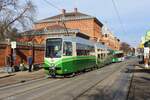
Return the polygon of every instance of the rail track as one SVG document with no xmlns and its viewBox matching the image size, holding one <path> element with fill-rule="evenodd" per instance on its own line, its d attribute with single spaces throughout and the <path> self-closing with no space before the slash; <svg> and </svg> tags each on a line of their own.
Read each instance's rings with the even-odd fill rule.
<svg viewBox="0 0 150 100">
<path fill-rule="evenodd" d="M 119 78 L 120 78 L 121 73 L 118 72 L 123 72 L 121 71 L 125 72 L 125 68 L 128 68 L 130 66 L 127 66 L 122 68 L 116 70 L 116 71 L 109 73 L 111 74 L 106 76 L 101 80 L 99 81 L 95 84 L 90 87 L 85 91 L 83 92 L 73 99 L 74 100 L 87 100 L 87 98 L 85 99 L 86 98 L 81 98 L 88 94 L 88 92 L 94 90 L 92 89 L 98 87 L 99 84 L 99 89 L 101 89 L 101 91 L 107 91 L 107 93 L 110 89 L 108 88 L 110 88 L 116 84 L 115 81 L 116 80 Z M 116 99 L 121 100 L 117 98 L 120 98 L 116 96 L 117 97 L 110 97 L 106 99 L 107 100 L 107 99 L 116 100 Z M 131 84 L 133 76 L 133 74 L 129 75 L 131 76 L 131 79 L 129 79 L 130 82 L 128 83 Z M 111 79 L 113 79 L 114 77 L 114 80 L 110 83 L 109 83 Z M 130 85 L 129 84 L 129 89 L 128 90 L 130 89 Z M 127 93 L 126 93 L 127 95 L 129 94 Z M 115 95 L 114 93 L 113 95 Z M 125 100 L 125 98 L 123 99 Z"/>
<path fill-rule="evenodd" d="M 122 63 L 113 64 L 108 66 L 101 69 L 95 70 L 72 78 L 56 79 L 46 79 L 44 78 L 19 84 L 16 84 L 14 85 L 1 88 L 0 89 L 0 100 L 9 100 L 11 97 L 11 100 L 41 100 L 41 99 L 45 100 L 49 99 L 53 100 L 60 99 L 62 100 L 69 99 L 77 100 L 78 99 L 91 90 L 95 87 L 103 82 L 107 79 L 110 79 L 116 75 L 115 73 L 117 73 L 124 69 L 125 68 L 124 66 L 128 64 L 127 62 L 120 62 Z M 66 94 L 72 95 L 71 97 Z M 121 67 L 122 65 L 123 67 Z"/>
</svg>

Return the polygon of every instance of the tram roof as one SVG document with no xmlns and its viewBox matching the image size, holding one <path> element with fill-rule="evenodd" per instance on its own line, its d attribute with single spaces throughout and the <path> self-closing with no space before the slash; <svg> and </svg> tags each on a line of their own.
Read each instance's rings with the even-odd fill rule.
<svg viewBox="0 0 150 100">
<path fill-rule="evenodd" d="M 91 46 L 95 46 L 96 45 L 98 49 L 108 49 L 108 47 L 99 42 L 95 42 L 90 40 L 79 37 L 69 36 L 60 36 L 58 37 L 49 37 L 52 38 L 61 38 L 64 40 L 62 41 L 74 42 L 87 45 Z"/>
<path fill-rule="evenodd" d="M 63 36 L 65 37 L 62 37 L 64 41 L 67 41 L 74 42 L 87 45 L 94 46 L 94 42 L 87 39 L 86 39 L 79 37 L 67 36 Z"/>
</svg>

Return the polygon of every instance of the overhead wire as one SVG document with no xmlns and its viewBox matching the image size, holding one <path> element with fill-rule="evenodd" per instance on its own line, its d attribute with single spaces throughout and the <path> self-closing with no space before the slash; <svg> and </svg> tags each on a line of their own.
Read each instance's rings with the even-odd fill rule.
<svg viewBox="0 0 150 100">
<path fill-rule="evenodd" d="M 49 1 L 48 0 L 44 0 L 45 2 L 51 6 L 59 11 L 60 11 L 62 10 Z M 68 36 L 69 36 L 69 34 L 68 30 L 64 21 L 64 17 L 62 16 L 61 20 L 65 29 Z"/>
<path fill-rule="evenodd" d="M 45 2 L 51 6 L 59 11 L 62 10 L 56 6 L 52 3 L 47 0 L 44 0 Z"/>
<path fill-rule="evenodd" d="M 121 26 L 123 32 L 125 35 L 126 32 L 122 21 L 118 10 L 117 7 L 117 6 L 114 0 L 112 0 L 112 3 L 115 11 L 118 18 L 118 20 Z"/>
<path fill-rule="evenodd" d="M 47 0 L 44 0 L 45 2 L 51 6 L 59 11 L 61 11 L 61 9 L 53 4 L 53 3 Z M 69 34 L 68 30 L 64 21 L 64 17 L 66 16 L 62 16 L 61 20 L 63 25 L 65 28 L 67 34 L 69 35 Z M 91 27 L 90 27 L 84 23 L 80 22 L 82 25 L 83 23 L 84 29 L 80 28 L 83 30 L 85 30 L 85 25 L 86 27 L 86 28 L 90 28 L 91 30 Z"/>
</svg>

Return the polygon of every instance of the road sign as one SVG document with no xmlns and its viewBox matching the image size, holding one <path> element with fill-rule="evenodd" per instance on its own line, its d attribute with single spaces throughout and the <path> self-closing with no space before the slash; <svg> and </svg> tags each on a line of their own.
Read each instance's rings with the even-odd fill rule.
<svg viewBox="0 0 150 100">
<path fill-rule="evenodd" d="M 16 48 L 16 41 L 12 41 L 11 44 L 11 48 L 14 49 Z"/>
<path fill-rule="evenodd" d="M 149 58 L 149 47 L 145 47 L 144 50 L 144 58 Z"/>
<path fill-rule="evenodd" d="M 148 53 L 149 55 L 149 47 L 145 47 L 144 49 L 144 53 L 147 54 Z"/>
</svg>

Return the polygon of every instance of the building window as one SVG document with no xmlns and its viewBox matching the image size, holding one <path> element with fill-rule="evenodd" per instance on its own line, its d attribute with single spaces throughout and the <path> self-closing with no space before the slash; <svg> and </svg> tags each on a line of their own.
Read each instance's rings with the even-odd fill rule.
<svg viewBox="0 0 150 100">
<path fill-rule="evenodd" d="M 105 33 L 105 37 L 108 37 L 107 33 L 106 35 Z"/>
</svg>

